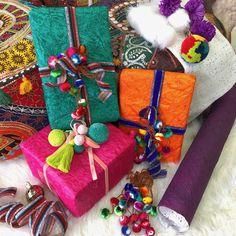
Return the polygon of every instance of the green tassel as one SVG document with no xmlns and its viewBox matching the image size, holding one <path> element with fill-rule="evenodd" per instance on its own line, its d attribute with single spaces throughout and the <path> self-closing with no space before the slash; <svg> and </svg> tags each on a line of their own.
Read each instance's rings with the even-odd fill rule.
<svg viewBox="0 0 236 236">
<path fill-rule="evenodd" d="M 72 144 L 66 143 L 56 150 L 53 154 L 48 157 L 46 161 L 48 165 L 65 173 L 68 173 L 70 170 L 70 168 L 73 156 L 74 156 L 74 148 Z"/>
<path fill-rule="evenodd" d="M 8 105 L 12 103 L 12 101 L 11 97 L 7 94 L 5 93 L 0 89 L 0 105 Z"/>
</svg>

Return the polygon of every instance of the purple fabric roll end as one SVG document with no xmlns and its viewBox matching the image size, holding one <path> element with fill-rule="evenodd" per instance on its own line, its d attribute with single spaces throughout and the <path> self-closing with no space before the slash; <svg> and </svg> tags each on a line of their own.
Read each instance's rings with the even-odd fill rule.
<svg viewBox="0 0 236 236">
<path fill-rule="evenodd" d="M 179 232 L 183 232 L 187 230 L 193 218 L 209 181 L 212 173 L 218 161 L 225 143 L 235 120 L 236 114 L 236 85 L 231 90 L 213 104 L 210 113 L 204 122 L 191 146 L 185 156 L 159 204 L 160 219 L 164 224 L 171 225 Z"/>
</svg>

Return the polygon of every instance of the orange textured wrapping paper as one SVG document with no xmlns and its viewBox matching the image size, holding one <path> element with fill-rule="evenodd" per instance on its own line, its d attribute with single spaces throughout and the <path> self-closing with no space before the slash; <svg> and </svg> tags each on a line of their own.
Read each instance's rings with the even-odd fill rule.
<svg viewBox="0 0 236 236">
<path fill-rule="evenodd" d="M 164 78 L 160 98 L 160 103 L 158 109 L 159 115 L 159 119 L 167 126 L 186 128 L 192 98 L 194 90 L 195 81 L 196 79 L 194 75 L 182 73 L 170 72 L 164 72 Z M 151 70 L 133 69 L 125 69 L 121 72 L 120 79 L 120 109 L 122 118 L 140 123 L 144 123 L 140 120 L 139 113 L 140 110 L 150 105 L 152 93 L 155 71 Z M 169 153 L 162 156 L 161 161 L 166 162 L 178 162 L 180 159 L 183 140 L 184 136 L 175 134 L 169 138 L 162 141 L 162 145 L 169 146 L 171 151 Z"/>
</svg>

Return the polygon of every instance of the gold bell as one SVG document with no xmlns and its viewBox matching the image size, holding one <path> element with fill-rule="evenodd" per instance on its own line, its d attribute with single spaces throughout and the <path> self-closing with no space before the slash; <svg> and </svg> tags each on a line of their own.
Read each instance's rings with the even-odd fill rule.
<svg viewBox="0 0 236 236">
<path fill-rule="evenodd" d="M 26 191 L 26 197 L 29 202 L 34 200 L 35 199 L 40 196 L 44 196 L 44 191 L 42 187 L 38 185 L 31 185 L 28 181 L 26 184 L 27 193 Z"/>
</svg>

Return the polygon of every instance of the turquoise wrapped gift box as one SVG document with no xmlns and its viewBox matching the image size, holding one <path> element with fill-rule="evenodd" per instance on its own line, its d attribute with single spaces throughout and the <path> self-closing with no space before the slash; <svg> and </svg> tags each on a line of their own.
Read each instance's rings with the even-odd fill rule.
<svg viewBox="0 0 236 236">
<path fill-rule="evenodd" d="M 53 55 L 57 55 L 66 51 L 69 47 L 69 41 L 67 25 L 65 8 L 55 7 L 48 8 L 44 7 L 34 7 L 29 14 L 33 38 L 35 48 L 39 67 L 43 67 L 48 66 L 48 58 Z M 106 7 L 86 7 L 82 8 L 76 8 L 75 12 L 76 16 L 77 26 L 79 33 L 79 37 L 81 45 L 85 45 L 88 52 L 88 63 L 99 62 L 112 62 L 112 55 L 110 35 L 109 31 L 108 12 Z M 86 87 L 87 92 L 91 118 L 91 123 L 100 122 L 113 122 L 118 120 L 119 116 L 119 112 L 117 88 L 117 74 L 113 72 L 106 72 L 103 81 L 109 84 L 113 94 L 103 103 L 98 97 L 100 92 L 99 88 L 95 80 L 83 77 Z M 49 82 L 56 83 L 57 79 L 50 76 L 42 78 L 45 100 L 50 124 L 51 128 L 66 129 L 70 128 L 71 113 L 74 112 L 77 106 L 77 102 L 76 98 L 68 93 L 64 93 L 59 90 L 59 88 L 53 88 L 44 84 Z"/>
</svg>

